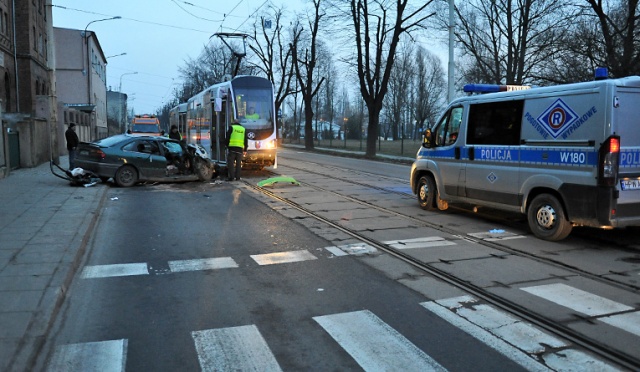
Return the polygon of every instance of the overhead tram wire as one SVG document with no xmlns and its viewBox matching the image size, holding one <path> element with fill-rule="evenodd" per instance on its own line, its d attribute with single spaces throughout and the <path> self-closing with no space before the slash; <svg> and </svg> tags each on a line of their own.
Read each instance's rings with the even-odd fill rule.
<svg viewBox="0 0 640 372">
<path fill-rule="evenodd" d="M 210 34 L 210 31 L 200 30 L 186 27 L 170 25 L 156 22 L 145 21 L 133 18 L 121 17 L 120 20 L 126 20 L 140 23 L 153 25 L 158 26 L 166 27 L 188 31 L 192 31 L 206 34 Z M 61 9 L 74 11 L 87 14 L 98 15 L 106 17 L 111 17 L 111 15 L 100 13 L 88 11 L 80 9 L 70 8 L 62 6 L 56 5 L 51 5 Z"/>
<path fill-rule="evenodd" d="M 206 21 L 211 22 L 221 22 L 221 20 L 214 20 L 202 17 L 201 17 L 190 12 L 182 6 L 175 0 L 169 0 L 172 2 L 182 10 L 186 13 L 195 18 Z M 185 3 L 191 5 L 193 5 L 192 4 L 184 2 Z"/>
</svg>

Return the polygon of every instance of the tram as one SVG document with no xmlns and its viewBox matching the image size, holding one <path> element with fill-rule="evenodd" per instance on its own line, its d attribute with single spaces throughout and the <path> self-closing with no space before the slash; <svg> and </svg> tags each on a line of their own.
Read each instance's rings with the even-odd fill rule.
<svg viewBox="0 0 640 372">
<path fill-rule="evenodd" d="M 178 128 L 179 132 L 184 135 L 187 131 L 187 122 L 186 118 L 187 108 L 187 103 L 182 103 L 172 108 L 169 112 L 169 123 L 170 127 L 174 125 Z"/>
<path fill-rule="evenodd" d="M 185 136 L 188 143 L 196 143 L 205 147 L 213 160 L 222 166 L 226 166 L 225 136 L 228 128 L 236 120 L 245 128 L 248 139 L 248 150 L 243 160 L 243 168 L 260 169 L 277 164 L 276 137 L 276 123 L 273 86 L 269 80 L 261 77 L 240 75 L 235 77 L 228 81 L 213 85 L 189 99 L 186 104 L 186 127 Z"/>
</svg>

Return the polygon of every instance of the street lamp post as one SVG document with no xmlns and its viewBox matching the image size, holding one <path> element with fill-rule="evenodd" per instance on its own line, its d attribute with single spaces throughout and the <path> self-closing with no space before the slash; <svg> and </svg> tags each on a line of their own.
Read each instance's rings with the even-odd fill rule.
<svg viewBox="0 0 640 372">
<path fill-rule="evenodd" d="M 122 92 L 121 87 L 122 89 L 122 80 L 123 76 L 128 75 L 133 75 L 138 74 L 137 70 L 136 72 L 133 72 L 125 73 L 120 76 L 120 80 L 118 88 L 119 96 L 119 106 L 118 104 L 119 110 L 119 124 L 121 127 L 124 126 L 126 127 L 126 117 L 125 119 L 126 110 L 124 109 L 126 101 L 124 97 L 125 96 Z"/>
<path fill-rule="evenodd" d="M 91 65 L 88 36 L 87 33 L 87 28 L 93 23 L 104 21 L 112 20 L 121 19 L 120 15 L 108 18 L 95 20 L 88 23 L 85 28 L 81 35 L 84 43 L 86 47 L 86 52 L 87 56 L 86 60 L 87 64 L 85 71 L 87 78 L 87 100 L 88 106 L 92 104 L 91 92 L 92 88 L 91 69 Z M 97 114 L 96 112 L 95 128 L 95 134 L 96 138 L 98 137 L 97 120 Z M 82 51 L 84 52 L 85 47 Z"/>
</svg>

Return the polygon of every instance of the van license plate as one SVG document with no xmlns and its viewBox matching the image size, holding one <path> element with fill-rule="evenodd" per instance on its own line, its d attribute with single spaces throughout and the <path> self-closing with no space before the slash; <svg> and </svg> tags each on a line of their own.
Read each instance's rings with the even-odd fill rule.
<svg viewBox="0 0 640 372">
<path fill-rule="evenodd" d="M 621 180 L 621 189 L 624 190 L 640 190 L 640 180 L 635 179 L 637 180 Z"/>
</svg>

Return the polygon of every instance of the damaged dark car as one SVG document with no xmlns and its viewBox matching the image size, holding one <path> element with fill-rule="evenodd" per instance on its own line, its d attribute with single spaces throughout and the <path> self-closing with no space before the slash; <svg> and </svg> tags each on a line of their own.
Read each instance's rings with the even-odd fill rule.
<svg viewBox="0 0 640 372">
<path fill-rule="evenodd" d="M 129 187 L 142 182 L 174 182 L 207 181 L 212 179 L 216 173 L 216 166 L 210 159 L 206 151 L 202 146 L 189 144 L 165 137 L 153 136 L 134 136 L 125 134 L 108 137 L 91 143 L 81 142 L 77 149 L 76 166 L 94 173 L 104 182 L 112 179 L 118 186 Z"/>
</svg>

